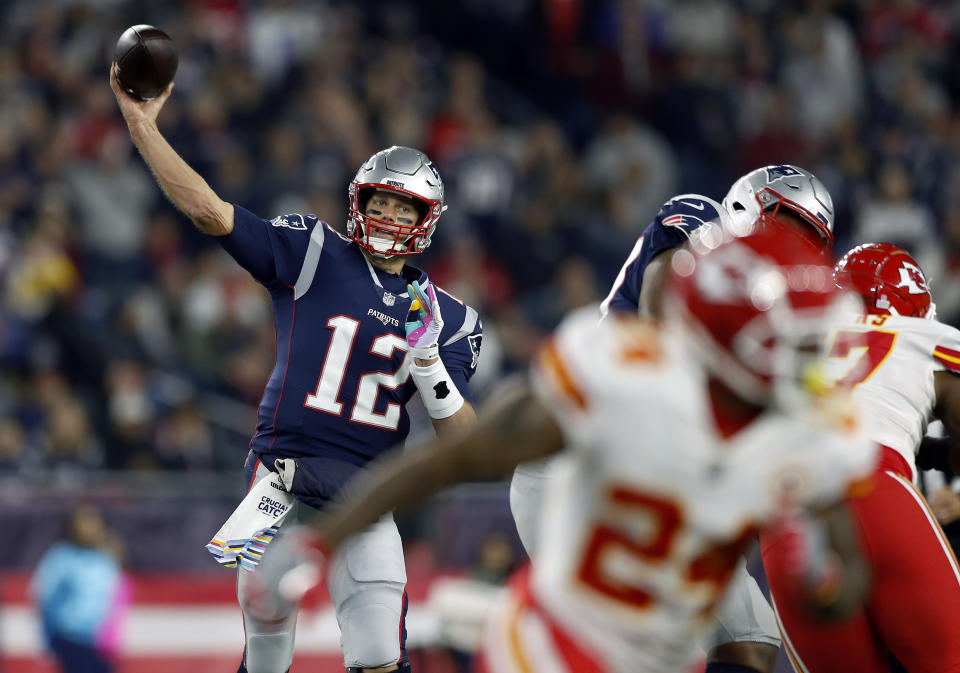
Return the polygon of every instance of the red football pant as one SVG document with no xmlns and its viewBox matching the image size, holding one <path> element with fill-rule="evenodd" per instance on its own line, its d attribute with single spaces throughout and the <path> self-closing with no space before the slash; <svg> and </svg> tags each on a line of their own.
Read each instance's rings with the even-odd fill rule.
<svg viewBox="0 0 960 673">
<path fill-rule="evenodd" d="M 802 673 L 889 673 L 888 655 L 891 651 L 910 673 L 960 673 L 960 572 L 951 548 L 924 499 L 903 474 L 907 472 L 901 457 L 899 467 L 886 448 L 873 492 L 848 502 L 859 528 L 861 548 L 872 570 L 872 585 L 866 603 L 852 618 L 839 623 L 812 620 L 795 605 L 777 599 L 785 593 L 783 546 L 774 543 L 772 537 L 761 536 L 762 556 L 785 646 L 796 669 Z"/>
</svg>

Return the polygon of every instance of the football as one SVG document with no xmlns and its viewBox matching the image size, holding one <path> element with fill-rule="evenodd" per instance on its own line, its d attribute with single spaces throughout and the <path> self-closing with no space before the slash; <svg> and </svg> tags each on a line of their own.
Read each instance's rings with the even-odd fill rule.
<svg viewBox="0 0 960 673">
<path fill-rule="evenodd" d="M 133 97 L 145 101 L 159 96 L 173 79 L 178 65 L 178 56 L 174 42 L 165 32 L 155 27 L 143 24 L 133 26 L 124 31 L 116 44 L 113 59 L 116 64 L 116 75 L 121 88 Z"/>
</svg>

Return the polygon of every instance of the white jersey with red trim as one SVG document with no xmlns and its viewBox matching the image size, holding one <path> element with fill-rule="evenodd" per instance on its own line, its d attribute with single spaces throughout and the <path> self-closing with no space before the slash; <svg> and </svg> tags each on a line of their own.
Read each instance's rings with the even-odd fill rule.
<svg viewBox="0 0 960 673">
<path fill-rule="evenodd" d="M 895 450 L 904 457 L 916 478 L 915 453 L 923 437 L 935 404 L 934 372 L 945 370 L 960 373 L 960 331 L 940 322 L 923 318 L 886 315 L 867 315 L 855 319 L 833 331 L 828 340 L 827 377 L 833 383 L 851 387 L 864 424 L 872 439 Z"/>
<path fill-rule="evenodd" d="M 757 528 L 766 525 L 787 504 L 809 505 L 835 501 L 872 473 L 877 451 L 861 432 L 855 418 L 830 403 L 789 415 L 767 412 L 727 440 L 717 431 L 702 367 L 690 359 L 685 342 L 674 334 L 627 316 L 598 323 L 593 310 L 568 317 L 542 352 L 534 369 L 535 388 L 563 429 L 568 447 L 554 465 L 542 510 L 537 557 L 532 572 L 533 595 L 549 618 L 601 662 L 600 671 L 685 671 L 699 657 L 694 637 L 702 630 Z M 531 634 L 518 633 L 506 641 L 529 649 L 513 658 L 536 662 L 546 656 L 541 630 L 531 626 Z M 524 670 L 524 666 L 499 666 L 497 670 Z M 524 619 L 516 618 L 513 628 L 523 630 Z"/>
</svg>

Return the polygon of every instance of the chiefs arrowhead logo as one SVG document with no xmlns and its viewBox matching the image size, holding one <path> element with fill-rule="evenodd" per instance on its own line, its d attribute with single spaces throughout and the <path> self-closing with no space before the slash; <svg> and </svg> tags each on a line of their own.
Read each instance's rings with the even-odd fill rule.
<svg viewBox="0 0 960 673">
<path fill-rule="evenodd" d="M 899 269 L 900 281 L 896 287 L 903 287 L 907 288 L 909 294 L 926 294 L 929 290 L 926 281 L 920 268 L 906 261 L 902 261 Z"/>
</svg>

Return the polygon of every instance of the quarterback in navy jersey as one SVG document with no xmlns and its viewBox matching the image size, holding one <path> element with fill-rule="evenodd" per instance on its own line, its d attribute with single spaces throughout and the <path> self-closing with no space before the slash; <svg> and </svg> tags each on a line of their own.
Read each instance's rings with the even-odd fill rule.
<svg viewBox="0 0 960 673">
<path fill-rule="evenodd" d="M 308 519 L 335 498 L 349 498 L 344 486 L 374 458 L 403 442 L 411 424 L 404 405 L 418 392 L 438 433 L 476 422 L 468 382 L 477 367 L 482 334 L 478 312 L 433 285 L 422 271 L 404 261 L 428 248 L 444 206 L 443 182 L 430 160 L 419 150 L 395 146 L 374 154 L 361 166 L 349 188 L 349 214 L 346 237 L 313 215 L 291 214 L 265 219 L 220 199 L 200 176 L 186 164 L 161 135 L 155 120 L 174 85 L 152 101 L 136 101 L 120 89 L 112 66 L 109 79 L 132 138 L 166 195 L 202 231 L 210 235 L 271 294 L 277 337 L 276 364 L 266 386 L 247 462 L 248 495 L 208 546 L 221 564 L 238 567 L 238 600 L 244 613 L 245 649 L 239 673 L 284 673 L 291 667 L 298 604 L 281 605 L 267 618 L 252 608 L 260 598 L 253 577 L 262 549 L 292 521 Z M 411 670 L 405 651 L 406 577 L 400 537 L 389 514 L 344 546 L 325 577 L 337 615 L 345 666 L 350 672 Z M 265 516 L 273 526 L 260 525 Z"/>
<path fill-rule="evenodd" d="M 791 230 L 798 245 L 809 245 L 821 254 L 827 254 L 832 246 L 834 215 L 831 197 L 818 178 L 804 169 L 789 164 L 759 168 L 746 174 L 735 182 L 721 204 L 702 194 L 682 194 L 668 200 L 638 238 L 601 307 L 601 314 L 625 312 L 657 317 L 661 315 L 662 284 L 674 253 L 694 237 L 705 236 L 710 227 L 717 227 L 717 242 L 727 235 L 741 236 L 749 233 L 756 224 Z M 728 596 L 713 618 L 716 623 L 710 637 L 701 644 L 707 655 L 706 673 L 772 673 L 776 665 L 780 640 L 774 614 L 742 562 Z M 535 555 L 541 495 L 550 472 L 549 462 L 522 464 L 516 470 L 511 484 L 510 503 L 519 534 L 527 551 Z"/>
<path fill-rule="evenodd" d="M 324 456 L 360 466 L 403 441 L 410 427 L 405 405 L 418 390 L 409 373 L 411 362 L 404 327 L 411 303 L 406 286 L 414 281 L 426 287 L 426 273 L 406 264 L 399 274 L 388 273 L 375 266 L 356 242 L 340 234 L 313 215 L 291 214 L 265 221 L 236 205 L 232 233 L 216 239 L 233 258 L 269 289 L 272 298 L 279 355 L 260 404 L 257 431 L 250 444 L 255 456 L 291 457 Z M 439 355 L 456 387 L 467 401 L 471 399 L 467 382 L 477 367 L 482 327 L 476 311 L 438 288 L 436 296 L 445 323 L 439 337 Z"/>
</svg>

